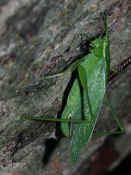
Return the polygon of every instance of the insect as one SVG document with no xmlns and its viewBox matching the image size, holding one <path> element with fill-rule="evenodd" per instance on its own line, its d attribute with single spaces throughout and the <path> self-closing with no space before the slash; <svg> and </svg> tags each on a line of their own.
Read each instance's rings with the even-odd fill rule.
<svg viewBox="0 0 131 175">
<path fill-rule="evenodd" d="M 71 156 L 72 162 L 76 162 L 79 158 L 80 153 L 86 144 L 88 144 L 93 134 L 94 129 L 104 100 L 105 100 L 111 109 L 115 120 L 119 127 L 121 131 L 111 131 L 101 133 L 103 134 L 117 134 L 124 131 L 123 125 L 121 124 L 106 95 L 106 90 L 108 86 L 109 75 L 110 71 L 110 45 L 109 34 L 106 22 L 105 23 L 105 29 L 106 33 L 104 37 L 100 37 L 91 42 L 90 47 L 90 53 L 79 60 L 77 62 L 72 68 L 70 72 L 77 72 L 76 73 L 76 79 L 75 79 L 68 95 L 66 103 L 60 119 L 49 118 L 45 118 L 37 117 L 38 118 L 31 117 L 21 116 L 26 119 L 41 120 L 56 121 L 61 122 L 61 129 L 65 136 L 70 136 L 71 132 L 69 123 L 72 123 L 72 149 Z M 64 74 L 69 72 L 69 70 L 46 78 L 51 78 L 64 75 Z"/>
</svg>

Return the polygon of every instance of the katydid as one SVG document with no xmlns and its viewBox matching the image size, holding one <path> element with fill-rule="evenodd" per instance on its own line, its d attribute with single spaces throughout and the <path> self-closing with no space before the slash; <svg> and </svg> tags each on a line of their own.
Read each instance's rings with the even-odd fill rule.
<svg viewBox="0 0 131 175">
<path fill-rule="evenodd" d="M 48 118 L 23 116 L 22 117 L 26 119 L 56 121 L 61 122 L 61 129 L 65 136 L 70 136 L 70 131 L 69 122 L 73 123 L 72 124 L 72 150 L 71 157 L 73 162 L 76 162 L 78 160 L 80 152 L 84 147 L 90 140 L 93 134 L 97 119 L 103 103 L 104 98 L 111 109 L 113 113 L 114 118 L 120 129 L 120 131 L 114 131 L 104 132 L 101 134 L 117 134 L 124 131 L 124 127 L 121 124 L 107 97 L 106 95 L 106 91 L 108 84 L 108 78 L 110 70 L 110 48 L 109 33 L 106 24 L 105 26 L 106 33 L 104 37 L 100 37 L 91 42 L 90 46 L 91 46 L 89 54 L 83 57 L 79 60 L 77 62 L 69 72 L 68 70 L 63 73 L 61 73 L 47 77 L 47 78 L 51 78 L 61 76 L 67 73 L 75 71 L 77 72 L 77 76 L 72 86 L 67 98 L 67 102 L 62 113 L 61 119 Z"/>
</svg>

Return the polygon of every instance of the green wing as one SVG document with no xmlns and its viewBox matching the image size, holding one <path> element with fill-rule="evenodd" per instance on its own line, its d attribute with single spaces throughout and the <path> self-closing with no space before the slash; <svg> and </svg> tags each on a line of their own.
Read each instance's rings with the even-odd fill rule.
<svg viewBox="0 0 131 175">
<path fill-rule="evenodd" d="M 67 103 L 62 114 L 62 119 L 81 119 L 81 108 L 82 110 L 81 103 L 81 97 L 79 83 L 77 78 L 75 81 L 76 82 L 74 82 L 69 94 L 67 101 Z M 61 122 L 61 128 L 64 135 L 68 137 L 69 135 L 70 137 L 70 128 L 68 123 Z"/>
<path fill-rule="evenodd" d="M 88 75 L 87 78 L 87 89 L 83 91 L 83 115 L 85 116 L 80 115 L 85 119 L 88 120 L 89 123 L 87 123 L 75 124 L 75 128 L 73 129 L 72 144 L 72 159 L 74 163 L 78 158 L 79 154 L 79 153 L 84 146 L 88 143 L 91 137 L 96 124 L 97 118 L 102 105 L 106 87 L 105 74 L 105 65 L 101 59 L 98 60 L 94 55 L 90 55 L 89 54 L 87 63 L 84 65 L 82 66 L 84 67 L 92 64 L 93 68 L 94 71 L 89 72 L 87 71 L 86 71 Z M 74 116 L 72 116 L 72 119 L 75 119 Z M 93 64 L 94 61 L 94 66 Z"/>
<path fill-rule="evenodd" d="M 72 87 L 69 95 L 67 100 L 67 104 L 63 112 L 62 117 L 63 118 L 69 118 L 69 117 L 74 120 L 79 119 L 83 121 L 79 124 L 73 124 L 72 145 L 72 155 L 71 153 L 72 161 L 75 162 L 78 158 L 81 150 L 89 141 L 91 137 L 95 127 L 98 115 L 102 105 L 104 96 L 105 94 L 107 81 L 108 63 L 107 61 L 109 61 L 107 57 L 106 53 L 109 48 L 109 44 L 105 42 L 109 42 L 105 39 L 107 38 L 98 38 L 91 43 L 92 48 L 91 52 L 92 53 L 87 56 L 85 56 L 83 60 L 78 67 L 78 70 L 79 76 L 75 81 Z M 70 129 L 68 124 L 66 123 L 61 123 L 61 127 L 63 132 L 66 136 L 70 136 Z"/>
</svg>

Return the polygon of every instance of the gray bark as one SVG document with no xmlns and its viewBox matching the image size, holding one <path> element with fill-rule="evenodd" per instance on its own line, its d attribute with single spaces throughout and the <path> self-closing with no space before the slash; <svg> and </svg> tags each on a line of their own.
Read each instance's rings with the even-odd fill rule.
<svg viewBox="0 0 131 175">
<path fill-rule="evenodd" d="M 78 169 L 85 171 L 86 170 L 90 175 L 96 168 L 92 162 L 99 158 L 98 150 L 108 138 L 110 143 L 119 156 L 115 160 L 114 164 L 111 163 L 107 168 L 113 167 L 121 161 L 131 150 L 130 146 L 131 126 L 131 75 L 131 65 L 126 72 L 121 73 L 117 79 L 110 86 L 108 92 L 111 101 L 121 120 L 124 124 L 126 129 L 126 133 L 117 137 L 94 137 L 87 147 L 82 151 L 80 161 L 74 166 L 71 162 L 70 158 L 71 142 L 71 138 L 63 138 L 59 141 L 46 166 L 44 166 L 43 158 L 46 153 L 46 141 L 55 137 L 56 124 L 51 122 L 31 121 L 24 120 L 19 117 L 23 114 L 27 114 L 33 116 L 43 116 L 56 117 L 61 108 L 63 93 L 70 79 L 70 74 L 58 78 L 48 79 L 44 78 L 48 74 L 52 74 L 60 72 L 64 70 L 75 60 L 83 54 L 80 49 L 81 41 L 80 35 L 84 33 L 84 37 L 89 40 L 103 33 L 104 27 L 100 12 L 107 10 L 110 14 L 107 18 L 109 28 L 111 29 L 110 35 L 111 43 L 111 67 L 114 67 L 127 58 L 131 56 L 131 23 L 130 19 L 131 15 L 131 5 L 129 0 L 91 0 L 32 0 L 1 0 L 0 3 L 0 137 L 0 174 L 15 173 L 17 174 L 36 175 L 78 174 Z M 111 129 L 113 126 L 113 120 L 108 108 L 104 107 L 96 128 L 100 129 L 106 128 Z M 12 164 L 12 156 L 13 158 L 13 167 Z"/>
</svg>

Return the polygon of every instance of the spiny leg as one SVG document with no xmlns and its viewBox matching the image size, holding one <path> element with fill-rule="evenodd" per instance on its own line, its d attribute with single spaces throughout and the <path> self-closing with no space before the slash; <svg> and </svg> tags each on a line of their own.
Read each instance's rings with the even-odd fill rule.
<svg viewBox="0 0 131 175">
<path fill-rule="evenodd" d="M 115 121 L 119 128 L 119 130 L 104 131 L 102 132 L 94 133 L 94 135 L 101 136 L 108 135 L 121 134 L 125 132 L 125 128 L 122 123 L 121 123 L 119 118 L 110 101 L 108 97 L 107 96 L 106 94 L 105 96 L 105 100 L 111 111 Z"/>
</svg>

